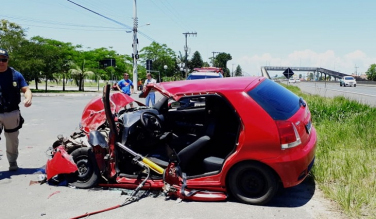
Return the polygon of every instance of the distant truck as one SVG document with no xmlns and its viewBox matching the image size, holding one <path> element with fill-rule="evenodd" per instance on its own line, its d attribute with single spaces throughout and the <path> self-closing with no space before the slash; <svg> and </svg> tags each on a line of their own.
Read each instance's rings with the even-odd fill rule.
<svg viewBox="0 0 376 219">
<path fill-rule="evenodd" d="M 205 79 L 212 78 L 223 78 L 223 72 L 222 68 L 212 67 L 204 67 L 200 68 L 194 68 L 192 73 L 189 74 L 187 78 L 187 80 Z"/>
</svg>

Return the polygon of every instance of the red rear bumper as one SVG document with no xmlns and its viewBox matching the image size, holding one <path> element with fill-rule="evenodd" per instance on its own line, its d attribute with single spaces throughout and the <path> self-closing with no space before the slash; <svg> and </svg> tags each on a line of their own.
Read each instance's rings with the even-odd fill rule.
<svg viewBox="0 0 376 219">
<path fill-rule="evenodd" d="M 297 146 L 296 148 L 286 149 L 286 153 L 282 156 L 275 159 L 262 160 L 267 164 L 273 168 L 279 176 L 282 182 L 284 187 L 291 187 L 299 184 L 305 179 L 312 167 L 314 162 L 315 156 L 315 152 L 317 139 L 317 135 L 316 130 L 312 126 L 310 141 L 304 146 Z"/>
</svg>

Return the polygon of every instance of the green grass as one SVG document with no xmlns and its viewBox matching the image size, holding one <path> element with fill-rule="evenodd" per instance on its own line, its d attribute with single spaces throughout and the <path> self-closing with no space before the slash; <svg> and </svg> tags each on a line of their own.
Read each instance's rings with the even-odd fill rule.
<svg viewBox="0 0 376 219">
<path fill-rule="evenodd" d="M 316 161 L 312 173 L 316 181 L 327 197 L 337 202 L 348 216 L 356 218 L 373 218 L 376 214 L 376 108 L 361 104 L 343 97 L 327 98 L 321 97 L 317 95 L 310 95 L 302 93 L 299 88 L 291 85 L 286 87 L 306 100 L 312 115 L 312 120 L 318 134 L 318 138 L 316 154 Z"/>
<path fill-rule="evenodd" d="M 62 88 L 63 85 L 61 81 L 60 83 L 54 82 L 48 82 L 47 87 L 47 92 L 46 92 L 45 87 L 45 83 L 43 82 L 39 83 L 38 84 L 38 90 L 34 89 L 32 89 L 30 90 L 34 93 L 82 93 L 83 91 L 78 91 L 78 87 L 75 83 L 69 82 L 65 84 L 65 85 L 66 88 L 64 92 Z M 98 86 L 99 85 L 95 82 L 87 82 L 84 84 L 84 88 L 97 88 Z M 106 83 L 100 83 L 99 86 L 99 90 L 101 91 L 103 87 Z M 58 90 L 50 88 L 52 87 L 55 87 L 60 85 L 61 89 Z M 29 86 L 33 86 L 34 88 L 35 84 L 34 81 L 29 82 Z M 90 91 L 86 90 L 84 92 L 93 92 L 92 89 Z"/>
</svg>

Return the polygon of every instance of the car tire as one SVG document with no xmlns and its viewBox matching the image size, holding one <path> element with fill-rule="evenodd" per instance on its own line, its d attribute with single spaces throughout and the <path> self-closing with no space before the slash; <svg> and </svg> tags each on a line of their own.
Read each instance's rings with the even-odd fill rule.
<svg viewBox="0 0 376 219">
<path fill-rule="evenodd" d="M 238 200 L 245 203 L 255 205 L 263 205 L 269 202 L 275 195 L 278 190 L 278 184 L 277 179 L 274 173 L 268 167 L 258 163 L 244 163 L 237 166 L 229 173 L 228 180 L 228 187 L 232 195 Z"/>
<path fill-rule="evenodd" d="M 72 152 L 71 155 L 78 168 L 78 171 L 72 175 L 71 174 L 71 179 L 72 183 L 70 183 L 71 185 L 76 187 L 77 188 L 83 188 L 81 189 L 90 188 L 96 186 L 99 180 L 99 169 L 96 162 L 94 154 L 91 149 L 92 148 L 87 147 L 83 147 L 78 149 L 77 149 Z"/>
<path fill-rule="evenodd" d="M 354 87 L 356 87 L 356 84 L 354 84 Z"/>
</svg>

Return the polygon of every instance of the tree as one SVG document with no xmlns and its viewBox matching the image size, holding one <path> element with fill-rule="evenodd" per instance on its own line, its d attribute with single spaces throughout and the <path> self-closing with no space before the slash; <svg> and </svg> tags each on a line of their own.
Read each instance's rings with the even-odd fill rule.
<svg viewBox="0 0 376 219">
<path fill-rule="evenodd" d="M 309 73 L 308 81 L 309 80 L 314 80 L 314 73 L 310 72 L 312 73 Z"/>
<path fill-rule="evenodd" d="M 176 59 L 177 69 L 178 67 L 177 72 L 181 73 L 179 75 L 179 77 L 176 76 L 175 78 L 185 78 L 185 56 L 182 55 L 181 51 L 179 51 L 179 54 L 177 58 Z"/>
<path fill-rule="evenodd" d="M 235 72 L 235 76 L 243 76 L 242 71 L 242 67 L 241 69 L 240 65 L 237 65 Z"/>
<path fill-rule="evenodd" d="M 28 41 L 26 40 L 22 41 L 21 46 L 18 52 L 18 60 L 17 62 L 18 66 L 13 66 L 21 71 L 25 79 L 28 83 L 33 80 L 34 80 L 35 84 L 35 87 L 38 91 L 38 84 L 40 81 L 41 73 L 45 65 L 43 49 L 42 49 L 40 44 L 33 40 Z"/>
<path fill-rule="evenodd" d="M 153 69 L 154 71 L 158 71 L 161 77 L 162 78 L 166 76 L 169 77 L 173 76 L 176 71 L 176 69 L 180 69 L 177 65 L 176 58 L 177 58 L 175 53 L 172 49 L 168 48 L 166 44 L 161 45 L 155 42 L 153 42 L 148 46 L 143 48 L 140 52 L 140 57 L 143 63 L 146 63 L 146 60 L 149 59 L 153 61 Z M 165 64 L 169 68 L 165 69 L 163 68 Z"/>
<path fill-rule="evenodd" d="M 16 58 L 16 51 L 21 47 L 20 43 L 25 40 L 25 33 L 23 29 L 18 24 L 10 22 L 4 19 L 3 19 L 1 20 L 0 21 L 0 48 L 6 49 L 11 55 L 13 58 L 13 54 Z"/>
<path fill-rule="evenodd" d="M 38 49 L 40 49 L 41 58 L 43 59 L 44 64 L 40 72 L 42 72 L 41 73 L 40 77 L 44 76 L 45 80 L 45 91 L 47 91 L 48 81 L 51 80 L 57 81 L 57 80 L 54 76 L 54 74 L 61 72 L 64 62 L 65 57 L 63 53 L 62 46 L 63 48 L 64 43 L 56 40 L 50 39 L 48 39 L 38 36 L 32 38 L 33 41 L 38 45 Z"/>
<path fill-rule="evenodd" d="M 26 46 L 27 42 L 25 38 L 25 31 L 18 24 L 10 22 L 6 20 L 2 19 L 1 21 L 0 19 L 0 48 L 7 50 L 10 56 L 10 58 L 9 65 L 13 67 L 18 70 L 24 74 L 24 76 L 28 76 L 22 71 L 23 61 L 26 59 L 19 54 L 22 47 L 22 46 Z M 24 78 L 28 81 L 30 81 L 30 79 L 28 79 Z"/>
<path fill-rule="evenodd" d="M 91 51 L 78 51 L 75 56 L 74 59 L 74 68 L 69 70 L 69 72 L 72 76 L 79 88 L 79 91 L 84 91 L 84 78 L 90 75 L 94 75 L 94 72 L 91 70 L 98 67 L 98 62 L 95 61 L 94 53 Z"/>
<path fill-rule="evenodd" d="M 193 56 L 188 65 L 189 69 L 199 68 L 203 67 L 203 61 L 199 52 L 197 51 L 195 52 L 194 52 Z"/>
<path fill-rule="evenodd" d="M 372 81 L 376 81 L 376 64 L 371 64 L 371 65 L 367 71 L 366 70 L 367 79 Z"/>
<path fill-rule="evenodd" d="M 227 67 L 227 62 L 230 60 L 232 60 L 232 56 L 230 54 L 226 53 L 219 53 L 215 58 L 215 60 L 216 66 L 222 68 L 224 72 L 224 76 L 227 77 L 231 76 L 230 75 L 230 71 Z"/>
</svg>

